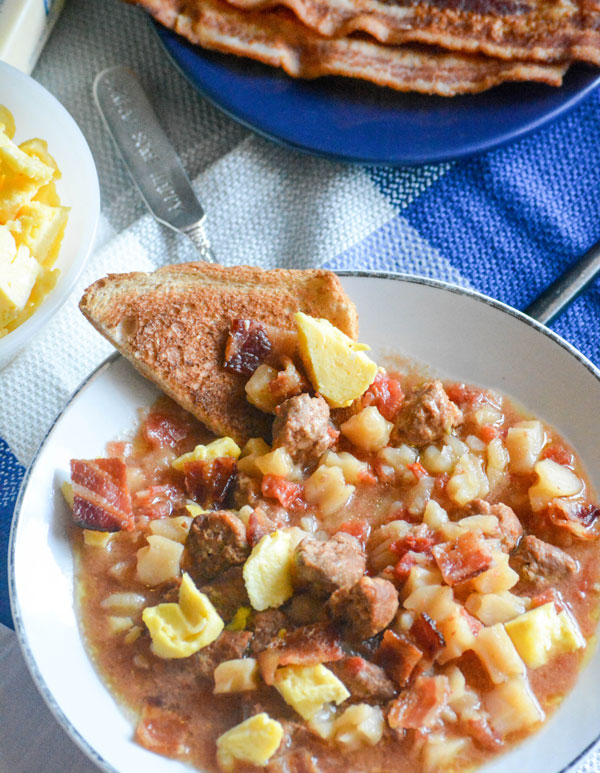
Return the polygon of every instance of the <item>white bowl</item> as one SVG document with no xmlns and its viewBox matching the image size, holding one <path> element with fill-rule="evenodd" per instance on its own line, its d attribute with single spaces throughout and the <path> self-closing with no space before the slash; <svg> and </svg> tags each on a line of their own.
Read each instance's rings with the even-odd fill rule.
<svg viewBox="0 0 600 773">
<path fill-rule="evenodd" d="M 6 366 L 18 353 L 43 327 L 66 300 L 82 270 L 93 246 L 100 209 L 100 196 L 98 178 L 92 154 L 80 129 L 66 109 L 47 91 L 33 79 L 5 63 L 0 62 L 0 103 L 6 106 L 14 115 L 16 127 L 16 142 L 35 137 L 47 140 L 50 153 L 55 157 L 63 177 L 56 185 L 63 204 L 72 207 L 56 266 L 61 271 L 56 285 L 32 316 L 12 332 L 0 339 L 0 369 Z"/>
<path fill-rule="evenodd" d="M 107 442 L 135 425 L 138 407 L 148 405 L 158 392 L 121 357 L 112 356 L 78 389 L 46 437 L 25 477 L 13 521 L 9 553 L 9 579 L 13 617 L 26 662 L 44 699 L 71 738 L 105 771 L 160 773 L 190 773 L 183 763 L 155 755 L 132 742 L 132 728 L 95 671 L 84 648 L 73 607 L 73 556 L 65 528 L 70 516 L 58 487 L 68 475 L 70 457 L 88 458 L 103 454 Z M 600 435 L 600 371 L 558 336 L 518 312 L 478 294 L 436 282 L 394 275 L 342 275 L 344 286 L 358 307 L 362 340 L 372 345 L 376 359 L 395 351 L 432 366 L 440 375 L 498 389 L 555 426 L 579 453 L 598 491 L 600 468 L 597 439 Z M 571 768 L 600 736 L 600 648 L 596 649 L 573 691 L 541 731 L 485 767 L 486 773 L 555 773 Z"/>
</svg>

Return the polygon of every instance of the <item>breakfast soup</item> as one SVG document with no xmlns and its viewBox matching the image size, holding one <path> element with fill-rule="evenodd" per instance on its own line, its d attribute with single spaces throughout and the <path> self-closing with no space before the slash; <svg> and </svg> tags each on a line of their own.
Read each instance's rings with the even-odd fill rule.
<svg viewBox="0 0 600 773">
<path fill-rule="evenodd" d="M 71 461 L 71 486 L 64 489 L 72 504 L 78 560 L 78 607 L 88 650 L 111 691 L 135 718 L 135 740 L 151 750 L 213 772 L 265 769 L 271 773 L 350 771 L 450 771 L 476 767 L 538 729 L 572 687 L 594 635 L 599 601 L 598 514 L 579 459 L 551 427 L 524 414 L 499 393 L 462 384 L 404 376 L 378 368 L 361 347 L 326 321 L 297 314 L 298 356 L 266 357 L 268 330 L 253 320 L 233 320 L 224 355 L 224 367 L 244 378 L 249 402 L 273 416 L 272 436 L 238 443 L 231 437 L 214 437 L 178 405 L 163 397 L 145 413 L 134 439 L 109 443 L 106 458 Z"/>
</svg>

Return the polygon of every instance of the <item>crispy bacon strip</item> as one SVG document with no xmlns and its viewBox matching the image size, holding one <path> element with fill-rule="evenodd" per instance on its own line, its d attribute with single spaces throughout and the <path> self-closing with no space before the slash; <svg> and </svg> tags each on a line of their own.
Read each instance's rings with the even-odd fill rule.
<svg viewBox="0 0 600 773">
<path fill-rule="evenodd" d="M 386 630 L 380 645 L 375 654 L 375 661 L 398 686 L 403 687 L 407 684 L 415 668 L 423 656 L 423 652 L 417 647 L 405 638 L 399 636 L 391 630 Z"/>
<path fill-rule="evenodd" d="M 237 467 L 236 460 L 231 457 L 221 457 L 210 461 L 193 461 L 185 463 L 183 467 L 185 489 L 192 499 L 206 509 L 219 509 L 225 504 L 228 497 L 233 491 L 237 475 Z"/>
<path fill-rule="evenodd" d="M 436 622 L 426 614 L 422 612 L 416 619 L 410 629 L 410 633 L 423 653 L 429 660 L 433 660 L 446 645 L 444 637 L 437 627 Z"/>
<path fill-rule="evenodd" d="M 435 723 L 447 703 L 450 693 L 450 686 L 447 676 L 440 675 L 433 677 L 422 676 L 417 679 L 410 689 L 403 692 L 392 702 L 388 716 L 388 722 L 391 728 L 413 729 L 420 730 L 430 727 Z"/>
<path fill-rule="evenodd" d="M 270 353 L 272 346 L 264 326 L 259 322 L 249 319 L 234 319 L 231 324 L 225 348 L 224 368 L 243 375 L 250 376 L 267 357 Z"/>
<path fill-rule="evenodd" d="M 433 548 L 432 553 L 446 583 L 451 586 L 472 579 L 488 569 L 493 561 L 491 550 L 481 535 L 475 532 L 467 532 L 451 542 L 439 544 Z"/>
<path fill-rule="evenodd" d="M 123 461 L 113 458 L 99 458 L 92 460 L 71 460 L 71 477 L 74 497 L 73 518 L 76 524 L 86 529 L 115 532 L 121 530 L 131 531 L 135 527 L 130 494 L 127 484 L 126 467 Z"/>
<path fill-rule="evenodd" d="M 169 757 L 178 757 L 184 754 L 187 750 L 185 741 L 186 737 L 186 723 L 183 718 L 174 712 L 146 702 L 135 730 L 135 740 L 142 746 L 156 753 Z"/>
<path fill-rule="evenodd" d="M 269 685 L 273 684 L 276 669 L 280 666 L 291 665 L 312 665 L 340 660 L 344 655 L 339 634 L 331 624 L 318 623 L 311 625 L 304 626 L 272 641 L 258 656 L 258 665 L 265 683 Z"/>
</svg>

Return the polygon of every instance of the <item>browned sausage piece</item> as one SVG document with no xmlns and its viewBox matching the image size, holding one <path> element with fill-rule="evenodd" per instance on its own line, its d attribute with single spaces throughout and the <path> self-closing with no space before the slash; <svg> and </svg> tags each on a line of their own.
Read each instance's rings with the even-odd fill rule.
<svg viewBox="0 0 600 773">
<path fill-rule="evenodd" d="M 295 462 L 302 464 L 314 463 L 337 439 L 338 434 L 329 423 L 330 416 L 329 407 L 321 396 L 313 397 L 304 393 L 286 400 L 276 409 L 276 417 L 273 424 L 273 448 L 281 447 L 288 451 Z"/>
<path fill-rule="evenodd" d="M 314 665 L 338 660 L 343 657 L 339 633 L 331 623 L 318 623 L 311 625 L 307 625 L 273 639 L 266 648 L 258 654 L 258 664 L 265 683 L 269 685 L 273 684 L 275 672 L 278 667 L 292 664 L 297 665 Z"/>
<path fill-rule="evenodd" d="M 344 683 L 354 700 L 380 703 L 393 699 L 398 692 L 394 684 L 388 677 L 382 668 L 358 656 L 350 656 L 329 665 L 330 670 Z"/>
<path fill-rule="evenodd" d="M 309 591 L 311 595 L 325 598 L 340 588 L 350 587 L 356 584 L 365 572 L 366 566 L 366 557 L 357 539 L 345 532 L 338 532 L 330 540 L 322 541 L 309 536 L 303 539 L 295 549 L 292 562 L 292 582 L 295 588 Z"/>
<path fill-rule="evenodd" d="M 425 383 L 412 391 L 406 398 L 397 419 L 393 437 L 395 441 L 421 446 L 431 443 L 439 439 L 454 427 L 462 423 L 463 415 L 460 409 L 449 399 L 440 380 L 435 380 Z"/>
<path fill-rule="evenodd" d="M 510 559 L 511 567 L 520 574 L 521 579 L 537 587 L 541 587 L 555 582 L 579 570 L 579 566 L 576 560 L 559 548 L 543 541 L 532 535 L 527 535 L 521 541 L 516 551 Z"/>
<path fill-rule="evenodd" d="M 399 604 L 397 591 L 392 583 L 383 579 L 363 576 L 356 585 L 349 589 L 344 588 L 337 591 L 332 595 L 328 603 L 328 612 L 334 620 L 344 627 L 346 636 L 351 640 L 359 642 L 371 638 L 388 626 L 393 619 L 398 609 Z"/>
<path fill-rule="evenodd" d="M 250 552 L 246 537 L 246 527 L 240 519 L 230 511 L 215 511 L 210 513 L 196 516 L 192 522 L 185 545 L 183 560 L 183 566 L 198 586 L 205 583 L 232 566 L 244 563 Z"/>
<path fill-rule="evenodd" d="M 399 636 L 391 630 L 386 630 L 380 645 L 375 654 L 376 661 L 385 671 L 388 676 L 400 687 L 404 687 L 408 682 L 414 670 L 423 656 L 423 652 L 403 636 Z"/>
</svg>

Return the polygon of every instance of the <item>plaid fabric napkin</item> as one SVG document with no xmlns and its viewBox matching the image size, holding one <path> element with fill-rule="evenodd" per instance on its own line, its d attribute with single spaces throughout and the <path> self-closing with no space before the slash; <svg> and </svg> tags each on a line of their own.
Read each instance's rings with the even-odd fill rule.
<svg viewBox="0 0 600 773">
<path fill-rule="evenodd" d="M 164 230 L 147 215 L 102 127 L 91 98 L 91 85 L 96 72 L 115 63 L 129 64 L 140 76 L 210 215 L 208 230 L 217 255 L 225 263 L 402 271 L 442 279 L 476 289 L 522 309 L 600 237 L 600 91 L 561 121 L 513 145 L 470 160 L 410 169 L 349 167 L 299 155 L 258 138 L 206 105 L 167 61 L 153 33 L 137 12 L 115 0 L 70 0 L 34 74 L 70 110 L 86 134 L 98 166 L 104 199 L 99 243 L 73 296 L 44 332 L 0 377 L 0 622 L 11 628 L 5 561 L 10 521 L 24 469 L 58 410 L 78 384 L 111 350 L 83 319 L 75 306 L 83 288 L 107 271 L 149 270 L 165 263 L 195 259 L 187 241 Z M 0 700 L 19 694 L 19 710 L 0 722 L 0 769 L 15 772 L 93 769 L 56 727 L 35 694 L 18 653 L 13 634 L 0 626 Z M 587 291 L 553 327 L 600 366 L 600 297 L 598 284 Z M 40 725 L 46 728 L 43 745 L 24 743 L 31 727 L 39 739 Z M 579 770 L 600 770 L 594 757 Z"/>
</svg>

